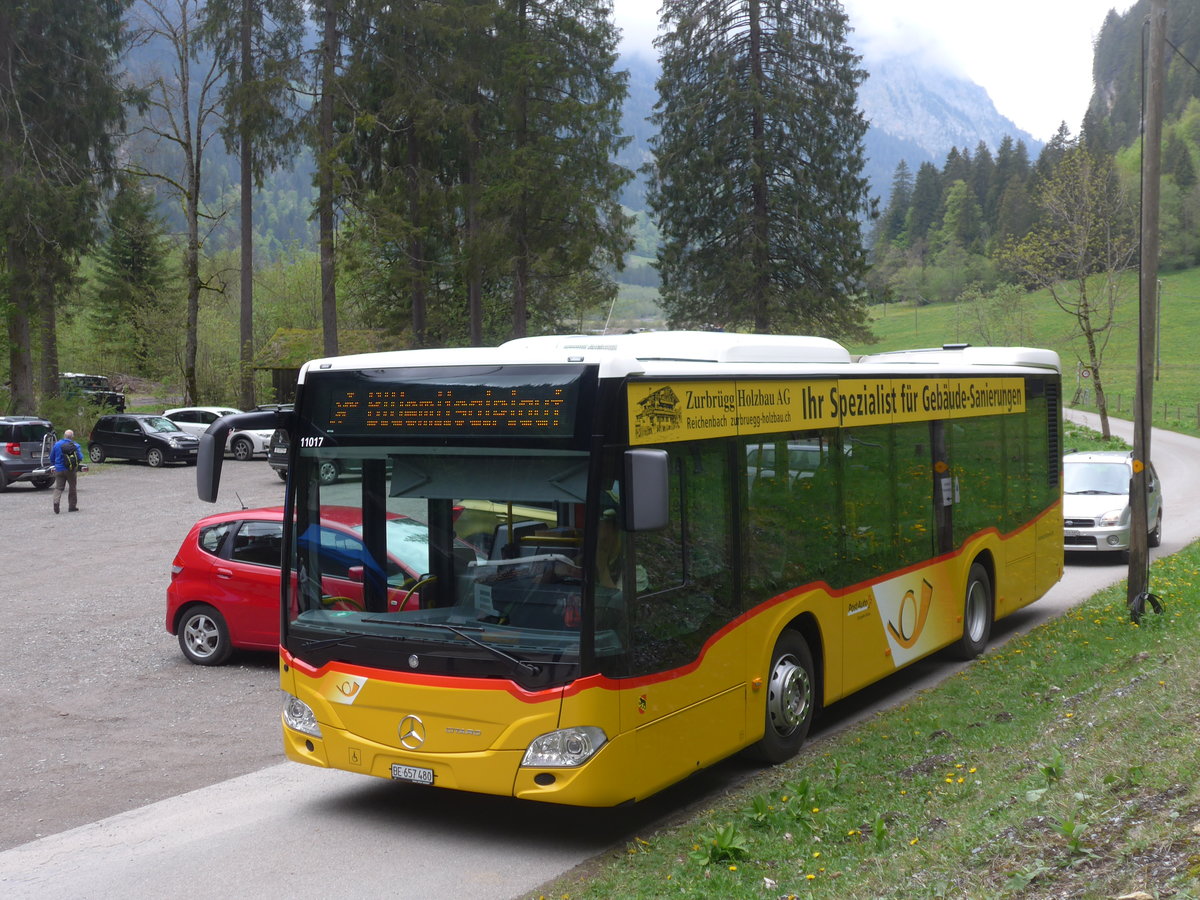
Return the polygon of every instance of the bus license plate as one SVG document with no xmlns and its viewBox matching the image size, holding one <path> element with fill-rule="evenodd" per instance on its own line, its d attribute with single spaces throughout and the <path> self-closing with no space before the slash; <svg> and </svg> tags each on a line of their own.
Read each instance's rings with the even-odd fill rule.
<svg viewBox="0 0 1200 900">
<path fill-rule="evenodd" d="M 401 780 L 421 784 L 432 785 L 434 781 L 434 771 L 430 769 L 394 764 L 391 767 L 391 775 L 394 780 Z"/>
</svg>

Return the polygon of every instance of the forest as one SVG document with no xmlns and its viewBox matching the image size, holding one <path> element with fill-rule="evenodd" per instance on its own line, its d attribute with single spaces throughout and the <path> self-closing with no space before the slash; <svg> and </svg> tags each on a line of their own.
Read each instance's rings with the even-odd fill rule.
<svg viewBox="0 0 1200 900">
<path fill-rule="evenodd" d="M 1077 137 L 1064 126 L 1034 160 L 1019 140 L 952 150 L 942 165 L 898 166 L 883 209 L 874 208 L 862 170 L 865 127 L 854 94 L 866 75 L 846 41 L 849 26 L 839 3 L 784 4 L 775 0 L 666 0 L 661 7 L 659 101 L 649 122 L 649 159 L 638 172 L 616 162 L 628 141 L 620 120 L 629 78 L 619 67 L 609 0 L 319 0 L 103 0 L 85 5 L 19 0 L 0 7 L 0 286 L 6 328 L 0 336 L 0 407 L 9 412 L 45 411 L 56 399 L 58 370 L 86 371 L 165 384 L 183 401 L 250 404 L 268 399 L 266 370 L 282 343 L 301 358 L 362 350 L 487 344 L 526 334 L 635 325 L 814 333 L 850 341 L 870 340 L 868 311 L 876 304 L 974 302 L 993 339 L 1021 339 L 1017 297 L 1032 288 L 1065 283 L 1063 307 L 1101 335 L 1112 292 L 1089 286 L 1136 265 L 1129 243 L 1140 157 L 1128 69 L 1138 54 L 1137 9 L 1108 17 L 1096 45 L 1097 93 Z M 1200 264 L 1197 78 L 1181 62 L 1200 40 L 1190 5 L 1174 0 L 1164 164 L 1162 265 L 1169 268 Z M 1057 214 L 1063 200 L 1115 225 L 1073 271 L 1046 252 L 1084 227 Z M 636 181 L 647 184 L 644 213 L 620 205 Z"/>
</svg>

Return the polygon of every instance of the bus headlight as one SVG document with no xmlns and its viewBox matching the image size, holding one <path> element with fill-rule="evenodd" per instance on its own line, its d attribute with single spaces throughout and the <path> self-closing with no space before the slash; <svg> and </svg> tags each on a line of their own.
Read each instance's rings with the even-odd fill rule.
<svg viewBox="0 0 1200 900">
<path fill-rule="evenodd" d="M 284 722 L 289 728 L 314 737 L 321 738 L 322 734 L 314 713 L 310 707 L 298 698 L 290 695 L 285 695 Z"/>
<path fill-rule="evenodd" d="M 602 729 L 590 726 L 582 726 L 573 728 L 562 729 L 539 736 L 531 742 L 522 761 L 522 767 L 572 767 L 581 765 L 593 756 L 607 741 L 607 737 Z"/>
</svg>

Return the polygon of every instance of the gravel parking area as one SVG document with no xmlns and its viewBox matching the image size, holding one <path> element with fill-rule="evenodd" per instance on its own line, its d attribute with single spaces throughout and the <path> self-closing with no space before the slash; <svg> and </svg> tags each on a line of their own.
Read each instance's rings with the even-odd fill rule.
<svg viewBox="0 0 1200 900">
<path fill-rule="evenodd" d="M 0 793 L 5 814 L 0 820 L 0 850 L 282 761 L 276 656 L 238 653 L 227 666 L 210 669 L 189 664 L 164 626 L 165 591 L 174 554 L 193 522 L 212 512 L 282 503 L 283 484 L 263 459 L 240 463 L 226 459 L 219 503 L 209 505 L 196 499 L 194 467 L 174 466 L 154 470 L 142 463 L 118 461 L 95 465 L 79 478 L 79 512 L 52 513 L 51 492 L 20 483 L 0 494 L 0 609 Z"/>
</svg>

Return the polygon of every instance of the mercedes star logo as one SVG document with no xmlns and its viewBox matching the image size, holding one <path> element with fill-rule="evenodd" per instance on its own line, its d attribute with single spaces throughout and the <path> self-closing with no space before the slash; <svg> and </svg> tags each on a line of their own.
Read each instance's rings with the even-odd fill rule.
<svg viewBox="0 0 1200 900">
<path fill-rule="evenodd" d="M 407 715 L 399 724 L 398 732 L 401 746 L 409 750 L 415 750 L 421 747 L 425 739 L 425 726 L 421 719 L 415 715 Z"/>
</svg>

